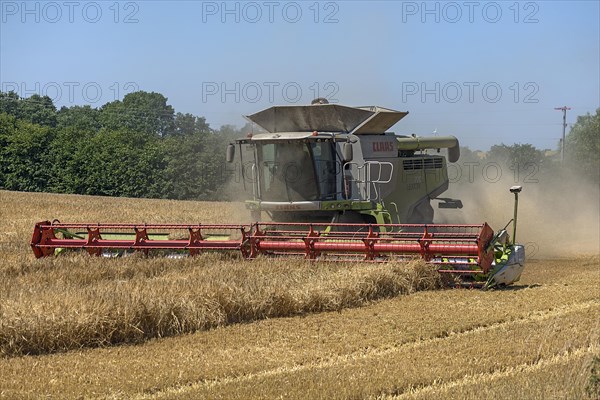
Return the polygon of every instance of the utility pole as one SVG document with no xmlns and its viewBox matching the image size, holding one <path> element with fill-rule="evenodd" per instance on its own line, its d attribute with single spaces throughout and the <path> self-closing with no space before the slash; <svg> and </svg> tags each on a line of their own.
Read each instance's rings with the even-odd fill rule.
<svg viewBox="0 0 600 400">
<path fill-rule="evenodd" d="M 553 109 L 558 110 L 564 111 L 563 112 L 563 127 L 561 143 L 561 154 L 560 152 L 561 159 L 561 163 L 564 163 L 564 159 L 565 139 L 565 133 L 567 125 L 566 120 L 566 114 L 567 110 L 571 110 L 571 108 L 566 106 L 562 106 L 564 107 L 557 107 Z"/>
</svg>

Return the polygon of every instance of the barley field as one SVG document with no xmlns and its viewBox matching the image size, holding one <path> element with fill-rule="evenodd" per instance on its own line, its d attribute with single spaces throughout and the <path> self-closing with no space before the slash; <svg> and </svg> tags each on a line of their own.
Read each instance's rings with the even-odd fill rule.
<svg viewBox="0 0 600 400">
<path fill-rule="evenodd" d="M 132 257 L 117 259 L 97 258 L 75 252 L 37 261 L 28 247 L 35 221 L 57 218 L 64 222 L 222 223 L 247 221 L 248 216 L 241 203 L 211 203 L 8 192 L 0 192 L 0 398 L 188 399 L 193 398 L 247 399 L 252 398 L 393 399 L 472 398 L 591 399 L 600 398 L 600 259 L 597 253 L 547 259 L 539 254 L 529 261 L 521 281 L 507 289 L 490 291 L 442 289 L 437 275 L 424 263 L 372 265 L 359 263 L 317 264 L 302 261 L 262 259 L 248 262 L 231 255 L 209 254 L 183 259 Z"/>
</svg>

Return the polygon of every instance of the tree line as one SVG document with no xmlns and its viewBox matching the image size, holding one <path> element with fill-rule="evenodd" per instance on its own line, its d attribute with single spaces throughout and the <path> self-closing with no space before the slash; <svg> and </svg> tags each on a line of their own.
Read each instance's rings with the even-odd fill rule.
<svg viewBox="0 0 600 400">
<path fill-rule="evenodd" d="M 241 132 L 230 126 L 224 126 L 217 130 L 210 128 L 205 118 L 177 112 L 167 103 L 167 98 L 158 93 L 138 92 L 128 94 L 121 100 L 110 102 L 98 108 L 87 106 L 74 106 L 57 109 L 49 97 L 36 95 L 23 99 L 13 92 L 0 93 L 0 189 L 23 191 L 65 193 L 133 197 L 212 200 L 221 198 L 219 191 L 229 177 L 224 172 L 225 146 L 235 138 L 241 136 Z"/>
<path fill-rule="evenodd" d="M 576 179 L 578 182 L 596 185 L 600 184 L 600 107 L 593 115 L 589 113 L 578 117 L 565 138 L 564 149 L 564 160 L 561 160 L 560 151 L 562 143 L 558 142 L 555 149 L 539 149 L 530 144 L 522 143 L 509 145 L 503 144 L 494 145 L 485 153 L 474 151 L 461 147 L 461 163 L 495 163 L 514 177 L 515 183 L 532 183 L 545 182 L 551 185 Z M 553 136 L 550 132 L 548 136 Z"/>
<path fill-rule="evenodd" d="M 0 189 L 22 191 L 156 198 L 208 200 L 227 200 L 226 194 L 221 191 L 230 177 L 225 166 L 225 151 L 227 144 L 247 131 L 248 125 L 239 130 L 231 126 L 212 129 L 203 117 L 177 112 L 167 103 L 168 99 L 161 94 L 140 91 L 126 95 L 123 99 L 107 103 L 97 109 L 87 106 L 56 107 L 48 96 L 33 95 L 22 99 L 15 92 L 0 93 Z M 566 138 L 565 167 L 598 184 L 600 180 L 600 108 L 595 115 L 580 116 Z M 524 168 L 531 164 L 546 173 L 553 173 L 559 168 L 558 153 L 537 149 L 529 144 L 500 145 L 492 146 L 486 157 L 508 166 Z M 462 160 L 481 159 L 467 148 L 462 148 Z"/>
</svg>

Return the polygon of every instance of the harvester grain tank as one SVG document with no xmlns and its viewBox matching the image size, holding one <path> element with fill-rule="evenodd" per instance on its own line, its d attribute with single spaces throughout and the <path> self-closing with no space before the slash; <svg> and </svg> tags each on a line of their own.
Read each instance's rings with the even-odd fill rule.
<svg viewBox="0 0 600 400">
<path fill-rule="evenodd" d="M 319 101 L 312 105 L 296 106 L 274 106 L 246 117 L 262 131 L 237 140 L 227 148 L 227 161 L 240 166 L 248 198 L 246 205 L 256 222 L 249 224 L 206 225 L 202 224 L 68 224 L 45 221 L 36 224 L 31 244 L 36 257 L 50 256 L 69 248 L 86 249 L 90 254 L 107 256 L 126 255 L 133 251 L 152 252 L 182 255 L 194 255 L 207 251 L 238 251 L 243 258 L 252 259 L 262 256 L 299 257 L 314 260 L 362 260 L 371 262 L 404 261 L 418 257 L 436 266 L 438 271 L 462 283 L 489 286 L 509 284 L 518 280 L 524 267 L 524 248 L 508 238 L 507 226 L 514 221 L 513 239 L 516 234 L 517 199 L 520 187 L 510 188 L 515 195 L 514 217 L 504 228 L 496 232 L 486 223 L 469 225 L 433 224 L 434 213 L 432 201 L 442 208 L 462 208 L 461 200 L 439 197 L 449 188 L 447 162 L 455 162 L 460 158 L 459 141 L 453 136 L 422 137 L 397 135 L 387 130 L 409 113 L 376 106 L 351 107 Z"/>
</svg>

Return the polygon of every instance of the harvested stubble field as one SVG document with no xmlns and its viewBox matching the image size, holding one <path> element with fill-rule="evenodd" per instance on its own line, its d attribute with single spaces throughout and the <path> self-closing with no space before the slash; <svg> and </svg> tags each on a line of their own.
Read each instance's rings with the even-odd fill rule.
<svg viewBox="0 0 600 400">
<path fill-rule="evenodd" d="M 2 398 L 366 398 L 594 398 L 600 395 L 591 372 L 599 357 L 600 260 L 597 254 L 566 259 L 530 259 L 522 281 L 510 288 L 496 291 L 462 290 L 438 290 L 438 279 L 426 265 L 312 264 L 300 261 L 257 260 L 249 263 L 230 256 L 211 254 L 180 260 L 153 258 L 102 259 L 78 253 L 36 261 L 27 245 L 35 222 L 56 217 L 66 222 L 97 221 L 114 222 L 183 223 L 240 222 L 247 217 L 242 205 L 0 192 L 0 392 Z"/>
</svg>

